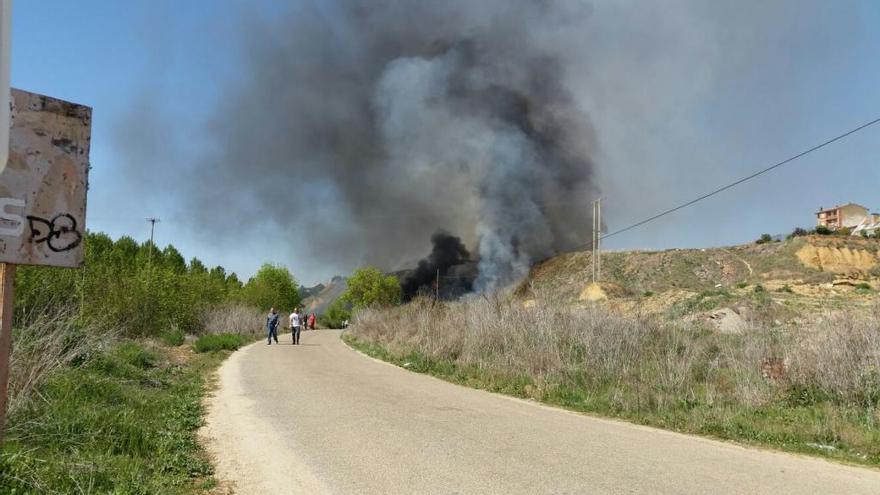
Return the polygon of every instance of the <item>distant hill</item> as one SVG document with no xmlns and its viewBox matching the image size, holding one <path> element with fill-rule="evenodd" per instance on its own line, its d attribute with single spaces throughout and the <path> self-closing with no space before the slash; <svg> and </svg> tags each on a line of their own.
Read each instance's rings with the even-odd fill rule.
<svg viewBox="0 0 880 495">
<path fill-rule="evenodd" d="M 301 292 L 304 294 L 303 305 L 308 313 L 322 314 L 335 301 L 340 297 L 347 288 L 347 278 L 336 275 L 328 284 L 319 284 L 313 288 L 304 289 L 308 292 Z"/>
</svg>

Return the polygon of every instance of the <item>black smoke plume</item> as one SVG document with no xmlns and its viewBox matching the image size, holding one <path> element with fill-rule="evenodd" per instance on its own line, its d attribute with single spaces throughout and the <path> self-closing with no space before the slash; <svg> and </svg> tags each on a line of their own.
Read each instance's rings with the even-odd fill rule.
<svg viewBox="0 0 880 495">
<path fill-rule="evenodd" d="M 431 238 L 433 249 L 429 256 L 419 261 L 415 269 L 407 273 L 401 284 L 402 292 L 405 300 L 409 300 L 421 293 L 433 293 L 436 285 L 438 273 L 442 279 L 440 287 L 445 297 L 454 297 L 473 289 L 473 277 L 462 275 L 457 271 L 455 275 L 451 274 L 453 268 L 470 261 L 470 254 L 460 238 L 439 230 Z"/>
<path fill-rule="evenodd" d="M 305 2 L 268 24 L 256 22 L 246 30 L 245 55 L 237 85 L 221 92 L 220 111 L 209 129 L 217 149 L 199 169 L 199 186 L 190 196 L 198 225 L 207 231 L 226 232 L 221 226 L 261 224 L 268 231 L 286 234 L 310 263 L 331 264 L 343 272 L 365 262 L 392 271 L 409 265 L 425 251 L 424 240 L 439 228 L 458 233 L 479 259 L 476 290 L 493 290 L 524 274 L 534 259 L 584 244 L 589 236 L 588 202 L 594 197 L 593 135 L 587 115 L 578 107 L 567 84 L 564 53 L 571 57 L 572 46 L 565 33 L 578 31 L 589 10 L 578 1 L 516 0 L 339 0 L 324 2 Z"/>
</svg>

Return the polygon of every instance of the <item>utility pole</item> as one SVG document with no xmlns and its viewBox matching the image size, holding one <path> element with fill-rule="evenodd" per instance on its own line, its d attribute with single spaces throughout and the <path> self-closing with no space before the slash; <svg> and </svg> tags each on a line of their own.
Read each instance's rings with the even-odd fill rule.
<svg viewBox="0 0 880 495">
<path fill-rule="evenodd" d="M 596 200 L 597 207 L 596 236 L 596 253 L 597 273 L 596 271 L 597 278 L 596 282 L 601 281 L 601 251 L 602 229 L 602 223 L 601 219 L 602 215 L 601 208 L 601 198 Z"/>
<path fill-rule="evenodd" d="M 592 273 L 591 275 L 593 283 L 601 281 L 601 199 L 593 200 L 592 209 L 592 242 L 591 251 Z"/>
<path fill-rule="evenodd" d="M 155 224 L 161 220 L 158 218 L 147 218 L 146 220 L 151 223 L 150 238 L 150 246 L 148 260 L 148 286 L 151 281 L 152 277 L 152 261 L 154 240 L 154 236 Z"/>
<path fill-rule="evenodd" d="M 592 219 L 591 232 L 591 282 L 596 282 L 596 255 L 597 233 L 596 223 L 597 217 L 596 207 L 597 203 L 594 199 L 592 203 L 591 221 Z"/>
<path fill-rule="evenodd" d="M 436 276 L 435 295 L 435 300 L 439 302 L 440 284 L 440 270 L 438 267 Z"/>
</svg>

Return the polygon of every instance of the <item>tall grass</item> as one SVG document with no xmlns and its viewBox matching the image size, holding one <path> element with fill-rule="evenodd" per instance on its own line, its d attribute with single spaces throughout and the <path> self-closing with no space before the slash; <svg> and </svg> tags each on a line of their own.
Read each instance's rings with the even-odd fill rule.
<svg viewBox="0 0 880 495">
<path fill-rule="evenodd" d="M 203 333 L 214 334 L 226 333 L 245 334 L 259 334 L 265 332 L 265 314 L 255 308 L 241 304 L 232 303 L 219 306 L 207 310 L 202 314 L 200 325 Z"/>
<path fill-rule="evenodd" d="M 620 416 L 651 424 L 810 451 L 810 444 L 829 445 L 861 460 L 880 462 L 880 310 L 828 316 L 804 328 L 790 329 L 753 326 L 740 335 L 723 335 L 692 323 L 672 323 L 636 315 L 621 316 L 602 309 L 570 309 L 540 299 L 530 308 L 514 300 L 485 297 L 447 305 L 424 300 L 389 310 L 364 310 L 357 313 L 350 334 L 356 342 L 382 351 L 389 358 L 414 368 L 478 386 L 551 402 L 578 409 Z"/>
<path fill-rule="evenodd" d="M 103 351 L 114 340 L 114 333 L 99 326 L 84 328 L 74 316 L 75 310 L 62 308 L 56 311 L 34 314 L 27 325 L 14 330 L 10 363 L 10 372 L 8 414 L 12 416 L 28 403 L 52 374 L 66 367 L 85 362 L 92 356 Z"/>
</svg>

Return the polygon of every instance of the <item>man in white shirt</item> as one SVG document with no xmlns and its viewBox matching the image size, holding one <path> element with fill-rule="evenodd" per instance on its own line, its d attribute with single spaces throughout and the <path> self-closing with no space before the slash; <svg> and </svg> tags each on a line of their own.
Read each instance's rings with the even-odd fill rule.
<svg viewBox="0 0 880 495">
<path fill-rule="evenodd" d="M 292 337 L 293 345 L 299 345 L 301 327 L 302 319 L 302 315 L 299 313 L 298 308 L 295 308 L 291 314 L 289 318 L 290 322 L 290 328 L 292 333 Z"/>
</svg>

